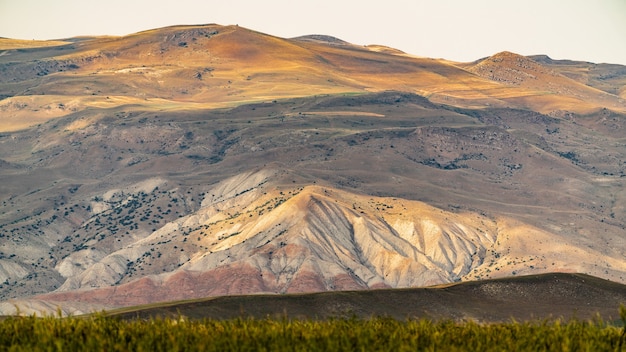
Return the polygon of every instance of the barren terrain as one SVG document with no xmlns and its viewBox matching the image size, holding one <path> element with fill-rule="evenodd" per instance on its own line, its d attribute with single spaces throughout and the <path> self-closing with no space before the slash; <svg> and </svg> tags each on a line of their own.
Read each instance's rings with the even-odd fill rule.
<svg viewBox="0 0 626 352">
<path fill-rule="evenodd" d="M 54 311 L 59 304 L 67 314 L 168 300 L 251 293 L 291 293 L 412 287 L 553 272 L 582 273 L 626 284 L 626 228 L 625 67 L 553 60 L 545 56 L 527 57 L 505 52 L 467 64 L 411 56 L 382 46 L 356 46 L 332 37 L 316 35 L 285 40 L 236 26 L 205 25 L 161 28 L 124 37 L 74 38 L 52 43 L 27 43 L 5 39 L 0 40 L 0 296 L 0 313 Z"/>
</svg>

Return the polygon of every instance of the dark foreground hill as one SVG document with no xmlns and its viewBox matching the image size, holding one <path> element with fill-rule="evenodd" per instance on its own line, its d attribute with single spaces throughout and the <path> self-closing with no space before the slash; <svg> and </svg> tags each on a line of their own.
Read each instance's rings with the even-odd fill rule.
<svg viewBox="0 0 626 352">
<path fill-rule="evenodd" d="M 413 318 L 446 319 L 461 321 L 473 320 L 481 322 L 522 321 L 558 318 L 594 319 L 599 316 L 607 322 L 619 319 L 619 305 L 626 303 L 626 285 L 621 284 L 582 274 L 551 273 L 546 274 L 467 282 L 443 286 L 423 288 L 330 292 L 306 294 L 229 296 L 172 303 L 157 304 L 114 311 L 110 314 L 125 319 L 159 317 L 184 317 L 192 319 L 210 318 L 215 319 L 280 317 L 304 319 L 321 319 L 335 317 L 360 317 L 387 316 L 399 319 Z"/>
</svg>

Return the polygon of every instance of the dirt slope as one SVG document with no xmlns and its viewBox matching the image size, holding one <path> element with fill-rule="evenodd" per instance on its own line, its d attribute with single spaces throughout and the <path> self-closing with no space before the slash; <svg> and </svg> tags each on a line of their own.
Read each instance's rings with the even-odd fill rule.
<svg viewBox="0 0 626 352">
<path fill-rule="evenodd" d="M 256 292 L 299 292 L 405 287 L 551 272 L 580 272 L 623 283 L 626 279 L 625 217 L 626 213 L 624 126 L 619 68 L 612 66 L 585 73 L 585 66 L 503 53 L 469 64 L 415 57 L 377 46 L 360 47 L 325 36 L 283 39 L 235 26 L 205 25 L 161 28 L 123 37 L 75 38 L 30 48 L 3 48 L 0 57 L 0 290 L 3 309 L 13 310 L 16 298 L 30 309 L 54 310 L 53 299 L 67 302 L 67 312 L 150 302 L 167 297 L 185 298 Z M 600 72 L 610 72 L 614 77 L 602 81 Z"/>
</svg>

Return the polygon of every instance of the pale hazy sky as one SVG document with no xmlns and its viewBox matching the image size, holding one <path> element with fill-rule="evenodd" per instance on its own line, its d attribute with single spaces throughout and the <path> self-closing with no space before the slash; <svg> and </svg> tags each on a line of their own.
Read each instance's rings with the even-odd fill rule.
<svg viewBox="0 0 626 352">
<path fill-rule="evenodd" d="M 175 24 L 238 24 L 243 27 L 286 38 L 308 34 L 328 34 L 356 44 L 383 44 L 416 55 L 460 61 L 470 61 L 506 50 L 525 55 L 546 54 L 555 59 L 567 59 L 626 64 L 626 0 L 377 0 L 321 0 L 309 1 L 287 0 L 173 0 L 0 0 L 0 37 L 24 39 L 52 39 L 83 35 L 122 35 Z"/>
</svg>

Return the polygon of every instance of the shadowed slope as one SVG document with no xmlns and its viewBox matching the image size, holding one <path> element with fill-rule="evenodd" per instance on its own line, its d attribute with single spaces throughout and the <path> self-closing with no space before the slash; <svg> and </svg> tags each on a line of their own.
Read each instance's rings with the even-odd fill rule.
<svg viewBox="0 0 626 352">
<path fill-rule="evenodd" d="M 300 295 L 261 295 L 220 297 L 209 299 L 139 307 L 110 312 L 111 315 L 126 319 L 157 317 L 185 317 L 195 319 L 209 318 L 216 319 L 230 319 L 238 317 L 253 317 L 257 318 L 276 317 L 319 319 L 334 317 L 358 317 L 387 316 L 399 319 L 413 318 L 450 319 L 461 321 L 473 320 L 481 322 L 495 322 L 539 320 L 553 318 L 595 319 L 597 315 L 608 321 L 619 319 L 618 308 L 626 299 L 626 286 L 582 274 L 546 274 L 540 275 L 462 283 L 441 287 L 345 292 L 334 292 Z"/>
</svg>

